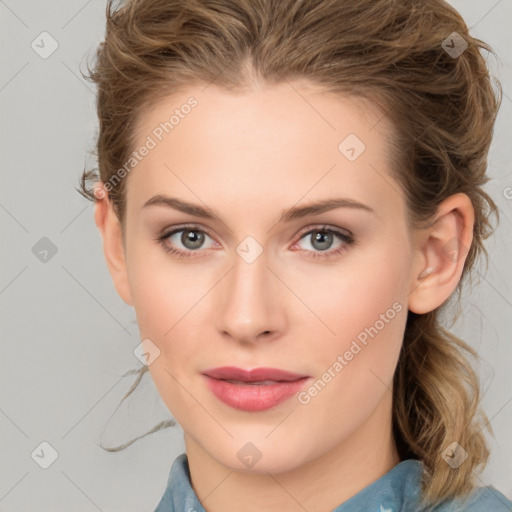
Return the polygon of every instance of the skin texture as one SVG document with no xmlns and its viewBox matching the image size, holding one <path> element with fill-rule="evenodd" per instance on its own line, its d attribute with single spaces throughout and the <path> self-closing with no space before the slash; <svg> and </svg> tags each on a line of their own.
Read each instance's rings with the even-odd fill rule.
<svg viewBox="0 0 512 512">
<path fill-rule="evenodd" d="M 105 256 L 116 289 L 124 301 L 135 308 L 141 339 L 149 339 L 161 352 L 148 369 L 163 400 L 184 431 L 193 487 L 208 512 L 271 510 L 319 512 L 335 508 L 400 462 L 391 433 L 392 381 L 402 342 L 408 310 L 423 314 L 441 305 L 453 293 L 461 276 L 465 254 L 449 257 L 444 249 L 456 237 L 464 248 L 472 242 L 473 210 L 469 197 L 459 193 L 442 202 L 431 228 L 409 233 L 403 195 L 389 173 L 387 138 L 392 130 L 376 107 L 322 92 L 302 81 L 269 86 L 255 86 L 251 92 L 236 95 L 214 87 L 192 87 L 165 100 L 144 114 L 138 127 L 138 148 L 159 124 L 193 95 L 199 104 L 137 164 L 128 177 L 125 247 L 119 222 L 107 198 L 97 201 L 94 218 L 103 238 Z M 282 368 L 319 379 L 348 350 L 359 334 L 382 318 L 395 303 L 395 313 L 353 358 L 305 405 L 293 397 L 269 410 L 258 412 L 237 411 L 217 399 L 205 385 L 201 372 L 208 368 L 222 366 Z M 181 243 L 181 232 L 167 239 L 167 245 L 193 254 L 187 259 L 168 253 L 154 240 L 165 230 L 190 223 L 207 232 L 203 245 L 194 251 Z M 281 223 L 283 211 L 324 199 L 345 197 L 372 207 L 373 211 L 343 207 Z M 142 207 L 146 201 L 159 193 L 214 210 L 216 219 L 204 219 L 163 206 Z M 332 245 L 322 252 L 309 231 L 325 227 L 350 231 L 357 243 L 350 245 L 333 235 Z M 352 162 L 337 147 L 350 134 L 356 134 L 367 148 Z M 264 251 L 250 264 L 235 250 L 250 235 Z M 262 456 L 250 469 L 236 455 L 250 441 Z M 428 268 L 433 269 L 426 277 L 417 277 Z"/>
</svg>

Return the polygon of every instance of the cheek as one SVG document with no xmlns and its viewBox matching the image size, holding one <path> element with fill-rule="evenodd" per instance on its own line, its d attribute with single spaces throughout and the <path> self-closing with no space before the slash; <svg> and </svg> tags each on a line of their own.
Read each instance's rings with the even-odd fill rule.
<svg viewBox="0 0 512 512">
<path fill-rule="evenodd" d="M 322 344 L 316 346 L 315 355 L 320 381 L 317 387 L 323 389 L 323 381 L 328 382 L 317 403 L 317 408 L 328 407 L 332 418 L 344 419 L 347 410 L 354 414 L 354 426 L 375 408 L 392 384 L 393 377 L 402 344 L 407 314 L 407 288 L 406 271 L 409 255 L 403 247 L 398 252 L 396 244 L 386 244 L 363 253 L 356 263 L 347 265 L 331 275 L 328 293 L 320 288 L 307 296 L 311 306 L 329 330 L 317 322 L 317 326 L 324 334 Z"/>
<path fill-rule="evenodd" d="M 406 300 L 407 290 L 404 275 L 407 256 L 383 250 L 380 255 L 375 251 L 372 264 L 368 261 L 358 269 L 352 267 L 350 272 L 344 272 L 333 285 L 329 294 L 320 291 L 308 295 L 318 314 L 335 334 L 330 333 L 327 329 L 322 329 L 325 333 L 321 344 L 316 345 L 314 355 L 318 373 L 314 385 L 315 389 L 305 390 L 310 396 L 303 396 L 304 401 L 311 400 L 312 412 L 310 417 L 316 428 L 325 430 L 325 425 L 330 425 L 330 431 L 325 433 L 326 437 L 339 435 L 339 429 L 344 428 L 347 435 L 367 418 L 389 392 L 392 387 L 392 381 L 402 344 L 407 314 Z"/>
<path fill-rule="evenodd" d="M 327 340 L 331 339 L 339 348 L 360 334 L 364 338 L 365 329 L 377 324 L 378 331 L 387 332 L 392 339 L 401 329 L 394 320 L 405 316 L 399 312 L 406 312 L 407 283 L 407 271 L 410 256 L 405 246 L 399 249 L 396 243 L 376 244 L 356 253 L 337 267 L 326 268 L 318 271 L 314 278 L 317 286 L 312 286 L 312 276 L 301 277 L 300 295 L 307 297 L 307 304 L 325 326 L 319 325 Z"/>
<path fill-rule="evenodd" d="M 172 261 L 162 248 L 151 245 L 143 247 L 141 243 L 140 247 L 131 247 L 128 270 L 131 291 L 141 336 L 150 338 L 154 337 L 161 342 L 171 338 L 174 332 L 182 322 L 187 322 L 187 312 L 191 311 L 207 290 L 208 282 L 198 277 L 193 265 L 180 264 Z"/>
<path fill-rule="evenodd" d="M 199 363 L 197 354 L 204 354 L 205 350 L 201 348 L 201 340 L 204 339 L 201 299 L 209 289 L 208 282 L 194 277 L 192 270 L 184 270 L 185 266 L 174 265 L 160 261 L 149 264 L 142 259 L 133 258 L 132 293 L 141 339 L 149 338 L 158 347 L 160 354 L 149 367 L 150 374 L 161 397 L 179 424 L 185 424 L 188 416 L 200 416 L 201 412 L 195 402 L 182 389 L 191 389 L 193 383 L 192 379 Z"/>
<path fill-rule="evenodd" d="M 163 250 L 161 255 L 148 255 L 149 251 L 132 252 L 131 265 L 131 290 L 141 339 L 149 338 L 160 350 L 160 356 L 150 365 L 149 369 L 164 401 L 175 408 L 182 398 L 179 392 L 180 385 L 186 388 L 190 385 L 190 380 L 201 367 L 202 360 L 207 354 L 205 343 L 205 326 L 211 327 L 205 312 L 210 300 L 208 294 L 217 279 L 217 274 L 207 269 L 203 273 L 198 272 L 197 266 L 171 262 Z"/>
</svg>

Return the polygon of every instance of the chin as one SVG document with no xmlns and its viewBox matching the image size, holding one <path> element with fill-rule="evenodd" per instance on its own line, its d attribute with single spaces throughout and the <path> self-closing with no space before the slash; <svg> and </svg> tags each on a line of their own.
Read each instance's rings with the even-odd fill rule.
<svg viewBox="0 0 512 512">
<path fill-rule="evenodd" d="M 305 462 L 302 455 L 299 459 L 297 455 L 301 448 L 274 446 L 267 440 L 262 440 L 261 443 L 248 441 L 235 446 L 225 447 L 221 447 L 219 453 L 210 453 L 219 463 L 233 471 L 254 474 L 277 474 L 292 471 Z M 230 451 L 234 452 L 234 456 L 227 456 Z"/>
</svg>

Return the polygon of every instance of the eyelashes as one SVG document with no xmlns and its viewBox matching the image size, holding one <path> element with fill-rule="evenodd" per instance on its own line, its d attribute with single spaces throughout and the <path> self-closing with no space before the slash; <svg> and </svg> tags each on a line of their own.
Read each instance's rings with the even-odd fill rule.
<svg viewBox="0 0 512 512">
<path fill-rule="evenodd" d="M 208 232 L 195 226 L 184 226 L 162 233 L 156 240 L 163 248 L 167 252 L 178 256 L 182 258 L 187 258 L 198 257 L 192 254 L 200 251 L 196 250 L 183 250 L 177 249 L 169 245 L 168 241 L 170 238 L 178 233 L 199 233 L 200 235 L 199 240 L 204 240 L 205 236 L 211 237 Z M 184 238 L 182 234 L 181 239 L 181 243 L 183 243 Z"/>
<path fill-rule="evenodd" d="M 298 247 L 300 241 L 309 237 L 309 245 L 314 249 L 300 249 L 306 257 L 311 258 L 329 259 L 337 256 L 343 253 L 351 246 L 357 243 L 351 232 L 325 225 L 309 227 L 298 235 L 297 241 L 292 246 L 292 248 Z M 195 258 L 204 256 L 205 248 L 201 246 L 209 238 L 216 244 L 212 237 L 208 231 L 195 225 L 183 225 L 163 232 L 154 240 L 168 253 L 181 258 Z M 337 248 L 333 249 L 329 248 L 316 250 L 312 243 L 325 243 L 326 239 L 328 244 L 332 241 L 332 246 L 337 241 L 339 242 Z M 176 248 L 176 240 L 172 245 L 168 242 L 179 233 L 178 241 L 186 248 L 182 249 Z M 183 244 L 190 243 L 195 247 L 189 249 Z M 198 243 L 201 247 L 197 247 Z"/>
<path fill-rule="evenodd" d="M 310 243 L 313 250 L 304 250 L 305 256 L 311 258 L 319 258 L 328 259 L 340 255 L 348 249 L 348 247 L 356 243 L 354 236 L 350 233 L 340 229 L 322 225 L 311 228 L 300 234 L 298 242 L 294 243 L 292 247 L 296 247 L 301 240 L 310 238 Z M 339 243 L 336 249 L 329 248 L 325 249 L 314 250 L 314 248 L 311 241 L 318 242 L 326 238 L 327 234 L 327 239 L 333 242 L 337 239 Z M 314 237 L 311 235 L 317 235 Z"/>
</svg>

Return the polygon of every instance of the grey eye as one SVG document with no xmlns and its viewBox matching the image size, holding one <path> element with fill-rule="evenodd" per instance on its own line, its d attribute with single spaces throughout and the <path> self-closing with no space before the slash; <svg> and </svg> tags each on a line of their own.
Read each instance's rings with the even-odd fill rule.
<svg viewBox="0 0 512 512">
<path fill-rule="evenodd" d="M 200 248 L 204 242 L 205 237 L 204 233 L 197 230 L 191 229 L 184 229 L 180 238 L 181 243 L 188 249 L 192 250 Z"/>
<path fill-rule="evenodd" d="M 311 236 L 311 244 L 316 250 L 323 251 L 328 249 L 333 245 L 334 238 L 332 233 L 324 230 L 317 230 L 312 232 L 307 236 Z"/>
</svg>

